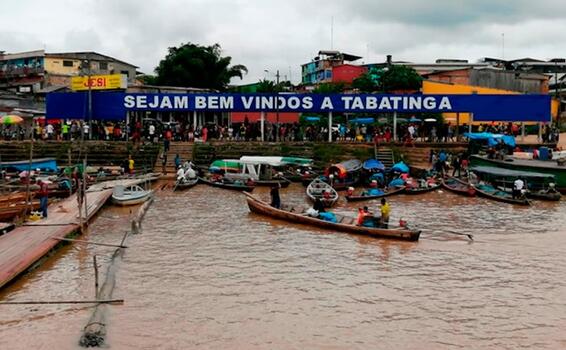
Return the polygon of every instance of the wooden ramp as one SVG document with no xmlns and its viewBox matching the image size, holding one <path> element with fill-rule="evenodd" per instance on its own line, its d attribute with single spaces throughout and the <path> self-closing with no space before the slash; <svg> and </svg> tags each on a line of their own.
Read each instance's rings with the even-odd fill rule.
<svg viewBox="0 0 566 350">
<path fill-rule="evenodd" d="M 80 226 L 77 198 L 76 194 L 63 201 L 49 206 L 47 219 L 27 223 L 0 237 L 0 289 L 30 267 L 53 249 L 60 241 L 53 238 L 63 238 L 78 230 Z M 88 217 L 83 221 L 87 222 L 93 217 L 109 198 L 112 194 L 112 187 L 117 184 L 130 185 L 139 183 L 145 180 L 133 180 L 110 181 L 100 185 L 96 188 L 88 190 L 86 196 L 88 208 Z"/>
</svg>

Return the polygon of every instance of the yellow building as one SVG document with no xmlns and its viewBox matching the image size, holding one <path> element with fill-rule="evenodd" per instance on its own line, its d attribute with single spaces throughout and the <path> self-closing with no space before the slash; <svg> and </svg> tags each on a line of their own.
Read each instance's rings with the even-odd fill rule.
<svg viewBox="0 0 566 350">
<path fill-rule="evenodd" d="M 490 95 L 499 94 L 519 94 L 518 92 L 506 90 L 459 84 L 435 82 L 426 80 L 423 81 L 422 90 L 423 94 L 492 94 Z M 469 124 L 470 120 L 470 113 L 459 113 L 459 118 L 457 113 L 443 113 L 444 120 L 453 124 L 457 123 L 460 125 Z M 559 104 L 558 100 L 553 99 L 551 102 L 551 112 L 553 119 L 556 119 L 558 114 L 558 108 Z M 480 124 L 480 122 L 476 122 L 475 124 Z"/>
</svg>

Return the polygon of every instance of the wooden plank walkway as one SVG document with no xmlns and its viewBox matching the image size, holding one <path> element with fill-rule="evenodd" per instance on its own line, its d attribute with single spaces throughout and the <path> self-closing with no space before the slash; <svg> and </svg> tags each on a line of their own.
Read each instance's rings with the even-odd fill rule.
<svg viewBox="0 0 566 350">
<path fill-rule="evenodd" d="M 0 289 L 19 275 L 24 272 L 44 256 L 60 242 L 56 238 L 66 237 L 79 229 L 78 205 L 76 195 L 73 195 L 65 200 L 49 206 L 47 219 L 27 223 L 0 237 Z M 112 195 L 112 187 L 117 184 L 130 185 L 141 183 L 146 180 L 131 179 L 127 180 L 109 181 L 87 191 L 88 216 L 85 222 L 91 219 Z"/>
</svg>

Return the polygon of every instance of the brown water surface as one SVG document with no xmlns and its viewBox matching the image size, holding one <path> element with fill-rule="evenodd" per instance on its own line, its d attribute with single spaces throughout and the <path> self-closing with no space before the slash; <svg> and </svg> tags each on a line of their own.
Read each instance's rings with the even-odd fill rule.
<svg viewBox="0 0 566 350">
<path fill-rule="evenodd" d="M 161 192 L 145 217 L 142 234 L 128 237 L 127 251 L 121 263 L 114 297 L 126 299 L 124 306 L 112 306 L 108 322 L 108 342 L 112 349 L 514 349 L 566 349 L 566 252 L 565 204 L 536 202 L 530 209 L 473 198 L 467 198 L 440 191 L 420 196 L 396 196 L 390 198 L 393 222 L 402 217 L 415 226 L 427 229 L 418 243 L 387 241 L 339 233 L 331 233 L 264 218 L 250 213 L 242 194 L 200 185 L 183 193 Z M 40 267 L 0 292 L 0 300 L 37 300 L 92 299 L 94 295 L 92 254 L 98 255 L 104 273 L 112 248 L 72 244 L 61 250 Z M 35 306 L 0 306 L 0 349 L 76 349 L 82 329 L 90 316 L 92 308 L 72 305 Z M 107 207 L 97 218 L 85 239 L 102 242 L 118 242 L 128 227 L 129 209 Z M 303 187 L 294 185 L 282 191 L 283 202 L 306 203 Z M 470 243 L 465 238 L 438 232 L 447 230 L 474 234 L 476 242 Z M 357 206 L 341 202 L 335 211 L 354 214 Z M 261 189 L 254 194 L 267 198 L 267 189 Z"/>
</svg>

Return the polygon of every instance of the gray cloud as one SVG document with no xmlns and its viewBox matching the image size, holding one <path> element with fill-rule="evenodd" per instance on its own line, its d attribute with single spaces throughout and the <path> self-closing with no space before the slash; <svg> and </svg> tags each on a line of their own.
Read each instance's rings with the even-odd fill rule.
<svg viewBox="0 0 566 350">
<path fill-rule="evenodd" d="M 150 74 L 169 48 L 188 41 L 205 45 L 220 43 L 226 55 L 232 56 L 234 64 L 245 64 L 250 70 L 243 82 L 253 82 L 263 78 L 274 79 L 274 72 L 280 70 L 281 75 L 292 76 L 296 83 L 300 77 L 300 64 L 308 62 L 321 49 L 330 49 L 330 22 L 334 19 L 334 49 L 364 56 L 363 62 L 383 61 L 388 53 L 396 59 L 417 62 L 428 62 L 438 58 L 460 58 L 474 60 L 487 56 L 551 58 L 563 55 L 560 43 L 566 39 L 566 2 L 559 0 L 540 0 L 535 3 L 525 0 L 436 0 L 432 1 L 414 0 L 389 1 L 379 0 L 334 1 L 330 0 L 288 0 L 284 2 L 272 0 L 163 0 L 159 1 L 109 0 L 53 0 L 47 8 L 43 2 L 30 0 L 5 4 L 0 15 L 4 27 L 11 29 L 0 33 L 0 49 L 12 52 L 39 49 L 46 45 L 48 51 L 96 50 L 140 66 L 140 70 Z M 505 51 L 503 47 L 502 33 L 505 33 Z"/>
</svg>

